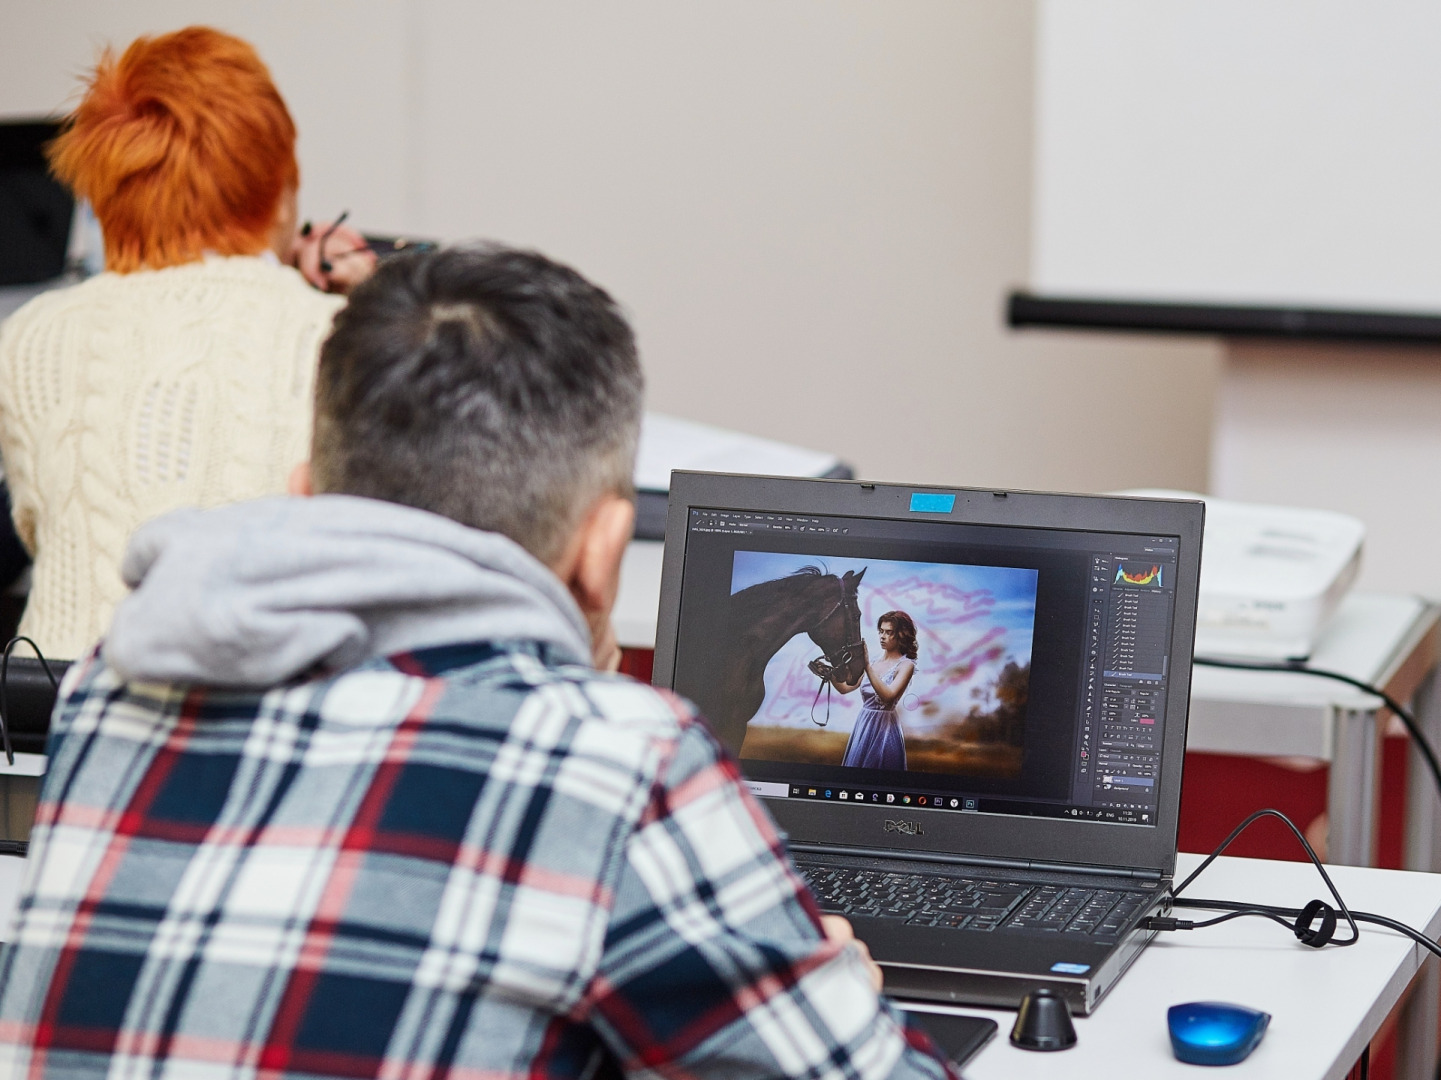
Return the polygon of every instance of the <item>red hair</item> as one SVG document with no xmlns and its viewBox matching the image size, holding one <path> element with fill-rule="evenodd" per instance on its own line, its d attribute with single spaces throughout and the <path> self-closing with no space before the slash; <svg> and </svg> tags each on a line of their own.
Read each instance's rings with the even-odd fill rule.
<svg viewBox="0 0 1441 1080">
<path fill-rule="evenodd" d="M 916 626 L 913 620 L 905 611 L 891 610 L 881 615 L 876 622 L 879 631 L 884 623 L 890 622 L 897 641 L 897 648 L 903 657 L 916 660 L 918 655 Z"/>
<path fill-rule="evenodd" d="M 92 206 L 104 232 L 107 268 L 122 273 L 195 261 L 208 251 L 226 255 L 256 253 L 267 247 L 284 192 L 298 185 L 294 123 L 263 62 L 247 42 L 208 27 L 192 27 L 160 36 L 137 38 L 117 60 L 110 48 L 102 53 L 84 98 L 49 151 L 53 172 Z"/>
</svg>

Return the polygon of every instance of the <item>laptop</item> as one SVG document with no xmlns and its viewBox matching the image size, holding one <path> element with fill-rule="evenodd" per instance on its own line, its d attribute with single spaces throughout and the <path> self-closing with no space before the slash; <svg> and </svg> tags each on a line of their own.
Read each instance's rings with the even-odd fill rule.
<svg viewBox="0 0 1441 1080">
<path fill-rule="evenodd" d="M 671 480 L 653 680 L 696 702 L 786 836 L 793 857 L 824 909 L 847 916 L 884 971 L 886 991 L 896 997 L 1009 1007 L 1040 986 L 1063 996 L 1077 1015 L 1090 1013 L 1154 935 L 1141 921 L 1170 910 L 1205 506 L 1201 502 L 676 472 Z"/>
</svg>

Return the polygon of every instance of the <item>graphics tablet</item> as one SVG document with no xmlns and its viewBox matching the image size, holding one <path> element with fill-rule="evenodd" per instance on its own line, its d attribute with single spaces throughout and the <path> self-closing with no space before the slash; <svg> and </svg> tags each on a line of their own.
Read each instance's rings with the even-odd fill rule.
<svg viewBox="0 0 1441 1080">
<path fill-rule="evenodd" d="M 949 1061 L 958 1068 L 964 1065 L 996 1035 L 998 1028 L 996 1021 L 985 1017 L 903 1010 L 907 1020 L 927 1033 L 944 1053 Z"/>
</svg>

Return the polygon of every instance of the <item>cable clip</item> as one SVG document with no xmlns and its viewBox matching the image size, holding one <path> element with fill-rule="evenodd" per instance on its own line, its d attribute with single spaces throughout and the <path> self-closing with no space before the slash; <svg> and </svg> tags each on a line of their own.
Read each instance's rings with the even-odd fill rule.
<svg viewBox="0 0 1441 1080">
<path fill-rule="evenodd" d="M 1335 935 L 1337 924 L 1336 912 L 1332 907 L 1319 899 L 1313 899 L 1302 910 L 1293 927 L 1293 931 L 1296 937 L 1303 945 L 1319 949 L 1331 942 Z M 1312 927 L 1319 914 L 1320 925 Z"/>
</svg>

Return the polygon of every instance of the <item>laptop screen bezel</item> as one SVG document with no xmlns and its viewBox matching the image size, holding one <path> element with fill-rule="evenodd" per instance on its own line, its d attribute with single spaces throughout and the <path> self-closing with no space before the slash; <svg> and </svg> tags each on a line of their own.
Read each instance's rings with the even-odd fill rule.
<svg viewBox="0 0 1441 1080">
<path fill-rule="evenodd" d="M 762 799 L 791 842 L 857 849 L 1063 866 L 1105 867 L 1168 876 L 1174 873 L 1205 505 L 1198 501 L 784 478 L 678 471 L 671 476 L 652 683 L 669 689 L 673 686 L 690 509 L 713 508 L 764 513 L 852 516 L 1107 533 L 1178 537 L 1174 613 L 1169 644 L 1172 666 L 1167 685 L 1156 824 L 1148 826 L 1049 817 L 860 806 L 772 797 Z M 913 512 L 911 496 L 916 493 L 955 495 L 950 512 Z M 916 832 L 894 827 L 899 816 L 916 825 Z"/>
</svg>

